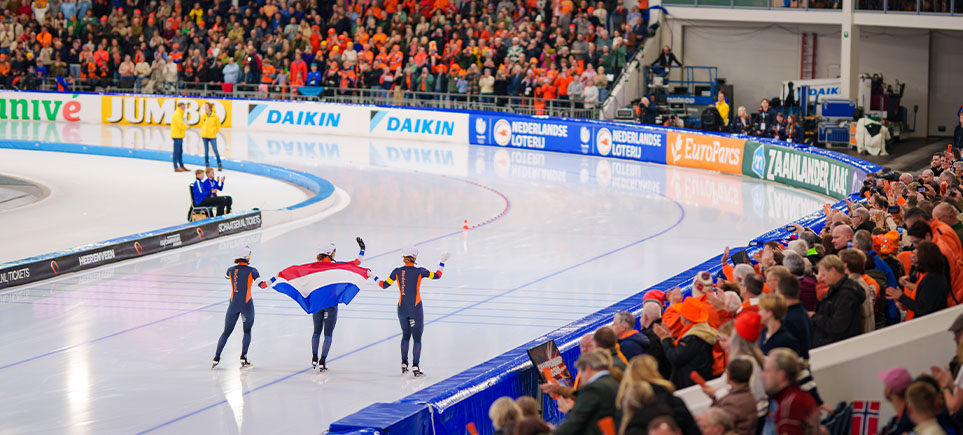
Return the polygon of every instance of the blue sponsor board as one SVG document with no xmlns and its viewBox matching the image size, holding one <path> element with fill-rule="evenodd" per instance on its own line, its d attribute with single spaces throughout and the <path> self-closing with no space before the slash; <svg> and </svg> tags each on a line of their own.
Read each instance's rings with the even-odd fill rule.
<svg viewBox="0 0 963 435">
<path fill-rule="evenodd" d="M 470 143 L 477 145 L 482 145 L 601 156 L 665 164 L 666 160 L 666 132 L 630 124 L 608 123 L 605 127 L 595 123 L 572 120 L 553 120 L 508 114 L 492 116 L 488 115 L 472 114 L 470 118 Z"/>
<path fill-rule="evenodd" d="M 469 135 L 471 144 L 496 146 L 578 154 L 588 154 L 591 148 L 592 132 L 591 128 L 582 123 L 563 120 L 553 120 L 519 116 L 510 114 L 487 116 L 472 113 L 469 119 Z"/>
<path fill-rule="evenodd" d="M 630 124 L 619 125 L 614 123 L 605 127 L 594 127 L 593 155 L 611 157 L 664 164 L 666 163 L 666 132 L 652 129 L 648 129 Z"/>
</svg>

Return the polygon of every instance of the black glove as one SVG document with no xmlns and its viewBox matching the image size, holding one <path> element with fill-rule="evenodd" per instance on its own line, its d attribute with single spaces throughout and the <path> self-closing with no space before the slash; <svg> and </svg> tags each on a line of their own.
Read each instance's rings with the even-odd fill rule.
<svg viewBox="0 0 963 435">
<path fill-rule="evenodd" d="M 362 238 L 360 237 L 356 237 L 356 240 L 359 246 L 362 251 L 366 250 L 365 244 Z"/>
</svg>

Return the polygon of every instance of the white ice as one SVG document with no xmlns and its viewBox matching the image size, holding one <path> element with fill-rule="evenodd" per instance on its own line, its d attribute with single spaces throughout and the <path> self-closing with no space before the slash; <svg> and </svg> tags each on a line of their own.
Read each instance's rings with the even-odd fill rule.
<svg viewBox="0 0 963 435">
<path fill-rule="evenodd" d="M 330 217 L 241 235 L 33 285 L 0 295 L 0 433 L 321 433 L 332 422 L 370 404 L 397 400 L 642 290 L 787 221 L 818 209 L 827 198 L 727 175 L 660 166 L 518 150 L 438 144 L 398 143 L 275 133 L 232 136 L 228 156 L 268 162 L 311 172 L 326 178 L 350 195 L 350 203 Z M 210 370 L 210 361 L 222 326 L 229 289 L 223 275 L 237 247 L 248 243 L 254 250 L 253 265 L 267 276 L 287 266 L 311 261 L 320 242 L 333 240 L 343 261 L 355 258 L 354 236 L 364 236 L 369 248 L 364 264 L 383 275 L 400 264 L 399 247 L 420 244 L 420 263 L 432 269 L 442 252 L 452 252 L 443 279 L 422 283 L 426 322 L 422 367 L 428 376 L 417 379 L 400 376 L 399 326 L 396 317 L 397 290 L 378 291 L 369 283 L 349 306 L 342 306 L 326 374 L 309 371 L 312 320 L 286 296 L 270 291 L 255 292 L 256 318 L 249 357 L 256 367 L 241 372 L 237 363 L 242 332 L 239 324 L 228 342 L 218 369 Z M 160 133 L 112 127 L 111 137 L 161 137 Z M 506 213 L 492 222 L 463 233 L 460 228 L 466 218 L 472 226 L 499 216 L 510 205 Z M 75 174 L 79 181 L 92 170 L 107 171 L 118 164 L 104 160 L 100 167 Z M 129 146 L 164 149 L 159 138 L 151 143 L 124 143 Z"/>
</svg>

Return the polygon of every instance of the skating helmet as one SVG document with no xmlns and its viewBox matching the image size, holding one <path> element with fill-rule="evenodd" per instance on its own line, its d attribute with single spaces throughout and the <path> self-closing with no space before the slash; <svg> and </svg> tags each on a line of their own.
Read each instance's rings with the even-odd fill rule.
<svg viewBox="0 0 963 435">
<path fill-rule="evenodd" d="M 327 242 L 326 243 L 322 243 L 319 249 L 318 253 L 322 255 L 326 255 L 330 257 L 333 256 L 336 251 L 335 243 Z"/>
<path fill-rule="evenodd" d="M 243 259 L 249 262 L 252 254 L 251 248 L 250 247 L 245 245 L 245 246 L 239 249 L 238 250 L 236 254 L 235 259 Z"/>
</svg>

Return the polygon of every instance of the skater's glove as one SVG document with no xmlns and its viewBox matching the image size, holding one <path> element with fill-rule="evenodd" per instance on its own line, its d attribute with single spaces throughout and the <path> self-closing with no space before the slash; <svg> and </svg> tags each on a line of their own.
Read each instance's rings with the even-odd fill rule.
<svg viewBox="0 0 963 435">
<path fill-rule="evenodd" d="M 364 252 L 366 249 L 365 243 L 361 237 L 356 237 L 356 240 L 358 244 L 361 251 Z"/>
</svg>

